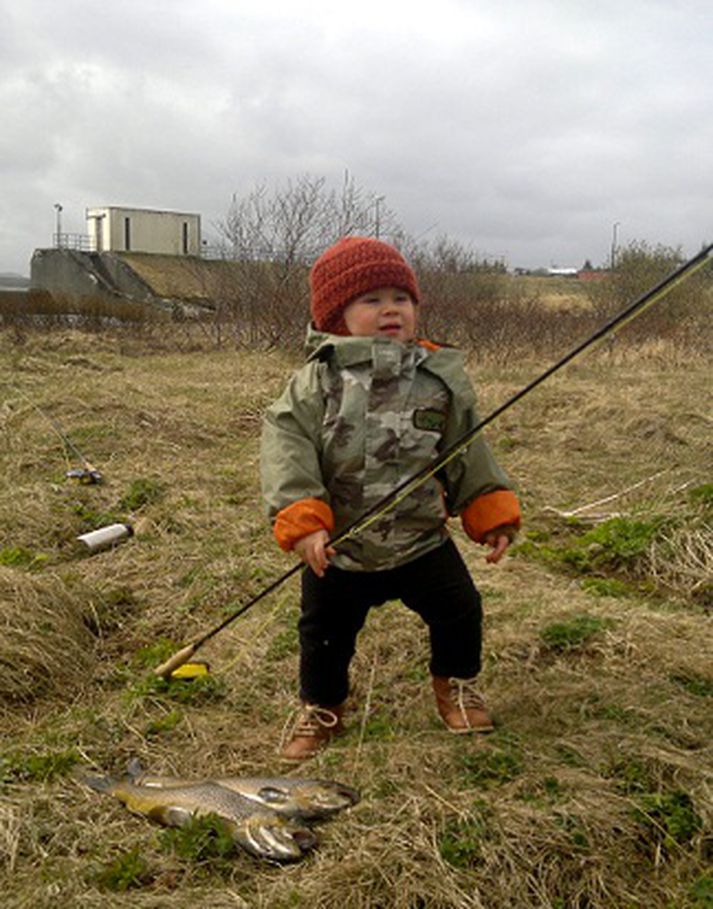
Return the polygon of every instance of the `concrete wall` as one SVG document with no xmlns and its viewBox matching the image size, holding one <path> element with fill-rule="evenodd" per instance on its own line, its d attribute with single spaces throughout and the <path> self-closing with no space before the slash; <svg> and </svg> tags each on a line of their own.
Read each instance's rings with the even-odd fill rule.
<svg viewBox="0 0 713 909">
<path fill-rule="evenodd" d="M 206 296 L 206 284 L 211 270 L 226 263 L 206 263 L 201 258 L 175 257 L 153 255 L 82 252 L 68 249 L 37 249 L 31 258 L 31 290 L 46 291 L 59 301 L 64 296 L 76 299 L 83 298 L 117 304 L 128 302 L 146 304 L 172 312 L 179 310 L 185 314 L 201 314 L 212 307 Z M 143 259 L 152 263 L 154 268 L 141 270 L 135 266 Z M 158 289 L 150 283 L 152 272 L 155 280 L 164 277 L 164 281 L 158 281 Z M 202 294 L 196 295 L 196 285 L 202 289 Z M 168 282 L 172 288 L 160 287 Z"/>
<path fill-rule="evenodd" d="M 201 255 L 201 236 L 200 215 L 187 213 L 118 207 L 89 208 L 86 214 L 88 231 L 92 248 L 98 252 L 141 252 L 172 255 Z"/>
<path fill-rule="evenodd" d="M 115 255 L 81 252 L 63 249 L 42 249 L 34 251 L 31 261 L 31 288 L 38 290 L 45 290 L 54 295 L 100 299 L 112 302 L 127 300 L 138 302 L 156 302 L 155 296 L 148 285 Z"/>
</svg>

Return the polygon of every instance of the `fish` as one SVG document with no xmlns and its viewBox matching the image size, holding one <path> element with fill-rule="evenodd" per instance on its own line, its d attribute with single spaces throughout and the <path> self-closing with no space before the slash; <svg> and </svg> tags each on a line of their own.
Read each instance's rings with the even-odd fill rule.
<svg viewBox="0 0 713 909">
<path fill-rule="evenodd" d="M 279 814 L 271 809 L 213 781 L 176 781 L 176 785 L 166 786 L 146 785 L 136 782 L 129 776 L 118 780 L 107 776 L 84 776 L 84 782 L 94 790 L 110 794 L 120 800 L 131 812 L 142 815 L 165 826 L 180 827 L 193 818 L 215 814 L 222 820 L 237 844 L 253 856 L 278 862 L 298 861 L 317 844 L 317 837 L 309 828 Z"/>
<path fill-rule="evenodd" d="M 356 804 L 360 798 L 358 791 L 342 783 L 326 780 L 283 777 L 215 777 L 200 780 L 205 783 L 213 783 L 237 793 L 253 802 L 264 806 L 287 818 L 306 820 L 321 820 Z M 146 787 L 165 788 L 196 783 L 188 779 L 168 777 L 146 773 L 133 764 L 134 781 Z"/>
</svg>

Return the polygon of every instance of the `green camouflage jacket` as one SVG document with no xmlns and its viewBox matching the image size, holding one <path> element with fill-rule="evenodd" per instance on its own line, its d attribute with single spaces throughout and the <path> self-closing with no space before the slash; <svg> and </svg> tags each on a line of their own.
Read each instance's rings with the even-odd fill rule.
<svg viewBox="0 0 713 909">
<path fill-rule="evenodd" d="M 302 499 L 317 499 L 329 504 L 335 517 L 335 534 L 352 522 L 478 423 L 475 394 L 464 369 L 463 355 L 453 348 L 430 349 L 414 341 L 405 345 L 384 337 L 346 337 L 321 333 L 310 328 L 307 340 L 308 361 L 292 378 L 282 396 L 268 408 L 264 418 L 261 457 L 262 486 L 269 518 L 274 521 L 279 512 Z M 332 563 L 347 570 L 380 570 L 403 564 L 440 545 L 447 535 L 446 517 L 459 514 L 473 498 L 496 490 L 511 488 L 507 478 L 494 459 L 484 439 L 479 435 L 469 447 L 402 501 L 354 537 L 341 542 Z"/>
</svg>

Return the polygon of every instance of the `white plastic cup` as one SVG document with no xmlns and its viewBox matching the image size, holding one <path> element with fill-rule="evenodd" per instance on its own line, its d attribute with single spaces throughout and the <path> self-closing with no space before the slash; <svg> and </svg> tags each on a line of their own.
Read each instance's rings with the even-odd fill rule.
<svg viewBox="0 0 713 909">
<path fill-rule="evenodd" d="M 133 535 L 133 529 L 130 524 L 116 523 L 78 536 L 77 540 L 84 544 L 90 553 L 96 552 L 113 547 Z"/>
</svg>

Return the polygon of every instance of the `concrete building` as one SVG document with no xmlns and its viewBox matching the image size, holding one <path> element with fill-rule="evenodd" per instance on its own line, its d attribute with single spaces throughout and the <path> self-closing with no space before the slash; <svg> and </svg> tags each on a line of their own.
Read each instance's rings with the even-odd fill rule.
<svg viewBox="0 0 713 909">
<path fill-rule="evenodd" d="M 201 233 L 200 214 L 109 206 L 87 209 L 86 214 L 89 248 L 96 252 L 135 252 L 182 256 L 199 256 L 201 252 Z"/>
</svg>

